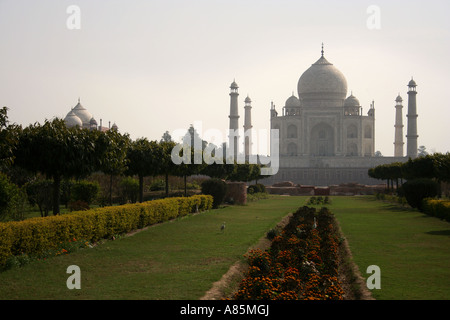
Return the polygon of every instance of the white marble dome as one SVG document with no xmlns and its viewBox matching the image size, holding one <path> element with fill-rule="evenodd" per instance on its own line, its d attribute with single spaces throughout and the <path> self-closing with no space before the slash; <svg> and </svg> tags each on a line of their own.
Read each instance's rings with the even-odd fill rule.
<svg viewBox="0 0 450 320">
<path fill-rule="evenodd" d="M 79 117 L 83 123 L 84 126 L 89 126 L 90 120 L 92 119 L 92 115 L 90 114 L 88 110 L 81 105 L 80 100 L 78 100 L 78 104 L 71 110 L 75 113 L 75 115 Z"/>
<path fill-rule="evenodd" d="M 331 63 L 326 60 L 323 55 L 319 60 L 303 73 L 298 82 L 298 92 L 300 100 L 345 100 L 347 93 L 347 82 L 343 74 Z"/>
<path fill-rule="evenodd" d="M 344 105 L 344 106 L 349 107 L 356 107 L 360 106 L 360 101 L 352 94 L 345 100 Z"/>
<path fill-rule="evenodd" d="M 293 95 L 287 99 L 284 106 L 294 108 L 302 106 L 300 100 L 295 96 Z"/>
<path fill-rule="evenodd" d="M 75 127 L 77 126 L 82 127 L 83 124 L 81 119 L 73 112 L 73 108 L 66 116 L 64 120 L 67 127 Z"/>
</svg>

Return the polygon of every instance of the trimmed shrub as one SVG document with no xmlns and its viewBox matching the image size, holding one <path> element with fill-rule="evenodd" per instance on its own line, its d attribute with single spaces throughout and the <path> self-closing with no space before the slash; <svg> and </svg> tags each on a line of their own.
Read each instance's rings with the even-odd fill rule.
<svg viewBox="0 0 450 320">
<path fill-rule="evenodd" d="M 201 188 L 201 192 L 206 195 L 211 195 L 213 198 L 213 202 L 212 207 L 214 208 L 218 208 L 221 203 L 223 202 L 226 195 L 227 190 L 227 186 L 225 182 L 223 180 L 212 178 L 214 179 L 205 180 L 202 184 Z"/>
<path fill-rule="evenodd" d="M 433 199 L 427 198 L 429 199 L 424 199 L 422 204 L 423 210 L 424 213 L 431 216 L 436 217 L 440 219 L 445 220 L 450 222 L 450 201 L 446 200 L 441 200 Z"/>
<path fill-rule="evenodd" d="M 247 191 L 248 194 L 263 193 L 267 193 L 266 187 L 262 184 L 256 184 L 248 186 Z"/>
<path fill-rule="evenodd" d="M 140 203 L 100 208 L 63 215 L 28 219 L 23 221 L 0 223 L 0 266 L 6 263 L 9 256 L 25 254 L 39 256 L 50 250 L 54 250 L 62 242 L 67 242 L 74 238 L 93 242 L 103 239 L 111 238 L 116 235 L 125 233 L 151 225 L 193 213 L 197 211 L 203 211 L 211 209 L 213 201 L 212 197 L 207 195 L 197 195 L 192 197 L 176 198 L 169 198 Z"/>
<path fill-rule="evenodd" d="M 438 195 L 439 191 L 439 185 L 436 181 L 429 179 L 415 179 L 413 180 L 409 180 L 403 184 L 402 188 L 405 196 L 406 200 L 411 207 L 416 208 L 421 211 L 423 211 L 422 204 L 423 199 L 428 198 L 432 198 Z"/>
<path fill-rule="evenodd" d="M 120 184 L 120 188 L 122 197 L 124 203 L 127 203 L 128 201 L 132 203 L 136 203 L 138 198 L 139 192 L 139 184 L 138 180 L 131 177 L 126 177 L 121 180 Z"/>
<path fill-rule="evenodd" d="M 95 201 L 99 193 L 100 188 L 98 183 L 94 182 L 84 181 L 79 181 L 75 183 L 74 183 L 71 188 L 71 197 L 73 201 L 81 201 L 85 202 L 90 205 L 94 201 Z"/>
</svg>

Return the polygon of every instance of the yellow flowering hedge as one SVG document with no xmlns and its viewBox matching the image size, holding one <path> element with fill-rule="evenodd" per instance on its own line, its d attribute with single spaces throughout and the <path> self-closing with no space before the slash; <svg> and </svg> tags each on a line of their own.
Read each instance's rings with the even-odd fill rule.
<svg viewBox="0 0 450 320">
<path fill-rule="evenodd" d="M 195 195 L 191 197 L 180 197 L 155 200 L 141 203 L 99 208 L 86 211 L 74 212 L 70 214 L 56 216 L 32 218 L 23 221 L 0 223 L 0 265 L 4 264 L 9 256 L 23 254 L 38 254 L 56 248 L 58 244 L 75 238 L 93 242 L 103 239 L 110 238 L 114 235 L 126 233 L 131 231 L 193 213 L 211 209 L 213 201 L 212 195 Z"/>
<path fill-rule="evenodd" d="M 442 219 L 450 222 L 450 201 L 446 200 L 441 200 L 428 198 L 423 200 L 423 212 L 427 214 L 428 215 Z"/>
</svg>

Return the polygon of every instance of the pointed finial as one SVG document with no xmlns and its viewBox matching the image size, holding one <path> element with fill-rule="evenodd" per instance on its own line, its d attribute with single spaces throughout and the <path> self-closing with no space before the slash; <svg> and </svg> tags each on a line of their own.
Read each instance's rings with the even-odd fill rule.
<svg viewBox="0 0 450 320">
<path fill-rule="evenodd" d="M 324 45 L 322 41 L 322 45 L 321 56 L 324 57 Z"/>
</svg>

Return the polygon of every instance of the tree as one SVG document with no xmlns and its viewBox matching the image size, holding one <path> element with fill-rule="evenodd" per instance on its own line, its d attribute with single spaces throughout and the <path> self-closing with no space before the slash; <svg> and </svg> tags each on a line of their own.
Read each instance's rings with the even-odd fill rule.
<svg viewBox="0 0 450 320">
<path fill-rule="evenodd" d="M 227 178 L 231 181 L 241 181 L 246 182 L 250 181 L 255 180 L 259 177 L 261 172 L 260 169 L 259 165 L 246 162 L 247 163 L 241 164 L 235 164 L 235 168 L 234 172 Z"/>
<path fill-rule="evenodd" d="M 450 153 L 443 154 L 441 153 L 435 153 L 433 156 L 434 159 L 435 175 L 438 181 L 449 182 L 450 182 Z"/>
<path fill-rule="evenodd" d="M 15 164 L 28 170 L 35 173 L 39 172 L 45 175 L 49 179 L 53 179 L 53 214 L 57 215 L 60 211 L 59 207 L 60 203 L 60 187 L 62 178 L 75 178 L 79 179 L 87 176 L 99 168 L 100 162 L 104 155 L 104 145 L 97 143 L 97 139 L 100 135 L 100 132 L 83 129 L 77 127 L 71 128 L 67 128 L 63 120 L 56 118 L 51 121 L 46 120 L 42 126 L 38 123 L 29 126 L 21 131 L 18 141 L 17 148 L 15 154 Z"/>
<path fill-rule="evenodd" d="M 12 164 L 14 159 L 14 151 L 18 141 L 18 137 L 20 133 L 21 127 L 14 125 L 10 125 L 8 119 L 7 114 L 8 110 L 7 106 L 0 109 L 0 171 Z"/>
<path fill-rule="evenodd" d="M 159 141 L 162 142 L 171 142 L 172 140 L 172 138 L 168 131 L 166 131 L 163 135 L 161 140 Z"/>
<path fill-rule="evenodd" d="M 182 154 L 185 150 L 189 150 L 189 154 L 185 158 L 190 158 L 190 163 L 173 164 L 172 159 L 165 158 L 164 165 L 165 169 L 164 172 L 166 179 L 166 196 L 168 196 L 168 174 L 172 174 L 178 176 L 184 177 L 184 195 L 187 196 L 187 177 L 196 174 L 200 173 L 205 165 L 203 161 L 203 150 L 207 147 L 208 143 L 200 138 L 192 124 L 182 139 L 182 145 L 183 147 L 180 151 L 179 158 L 183 158 L 184 154 Z M 171 154 L 172 150 L 175 146 L 175 143 L 168 141 L 161 141 L 165 154 L 167 153 Z M 201 163 L 196 163 L 195 159 L 197 156 Z"/>
<path fill-rule="evenodd" d="M 173 169 L 172 173 L 177 176 L 183 177 L 184 179 L 184 195 L 187 196 L 187 177 L 193 175 L 197 174 L 202 171 L 202 170 L 205 165 L 204 163 L 200 164 L 196 164 L 192 162 L 190 164 L 182 163 L 173 167 Z M 193 160 L 194 156 L 194 148 L 193 147 L 189 148 L 185 148 L 180 151 L 182 152 L 185 150 L 191 150 L 189 155 Z M 184 155 L 180 154 L 180 158 Z"/>
<path fill-rule="evenodd" d="M 164 141 L 159 144 L 161 155 L 159 160 L 160 166 L 159 173 L 165 176 L 165 196 L 167 197 L 169 194 L 169 175 L 175 174 L 177 169 L 177 165 L 172 161 L 171 153 L 173 148 L 175 147 L 176 143 L 171 141 Z"/>
<path fill-rule="evenodd" d="M 128 168 L 126 172 L 127 175 L 137 175 L 139 182 L 139 196 L 138 201 L 143 203 L 144 177 L 157 175 L 160 171 L 162 166 L 161 164 L 162 152 L 161 148 L 156 141 L 149 141 L 145 138 L 140 138 L 130 143 L 127 150 Z"/>
<path fill-rule="evenodd" d="M 381 152 L 382 151 L 376 151 L 374 154 L 375 157 L 382 157 L 383 156 Z"/>
<path fill-rule="evenodd" d="M 428 152 L 426 151 L 426 147 L 422 145 L 423 146 L 419 146 L 418 151 L 418 157 L 422 157 L 428 155 Z"/>
<path fill-rule="evenodd" d="M 432 178 L 436 178 L 436 172 L 435 167 L 434 160 L 432 155 L 427 155 L 425 156 L 418 157 L 414 159 L 409 158 L 407 162 L 403 164 L 402 169 L 404 179 L 412 180 L 410 179 L 426 178 L 430 179 Z"/>
<path fill-rule="evenodd" d="M 207 165 L 206 165 L 201 169 L 200 174 L 202 174 L 208 176 L 212 178 L 225 179 L 225 180 L 231 175 L 232 175 L 235 169 L 235 164 L 231 164 L 225 163 L 225 159 L 223 159 L 222 163 L 214 163 Z"/>
<path fill-rule="evenodd" d="M 121 134 L 116 130 L 109 130 L 103 134 L 99 140 L 104 145 L 105 151 L 103 158 L 101 159 L 100 170 L 105 174 L 110 176 L 109 187 L 109 202 L 112 206 L 112 191 L 113 177 L 119 175 L 123 174 L 127 168 L 128 163 L 127 152 L 128 148 L 131 143 L 131 140 L 128 134 Z"/>
</svg>

